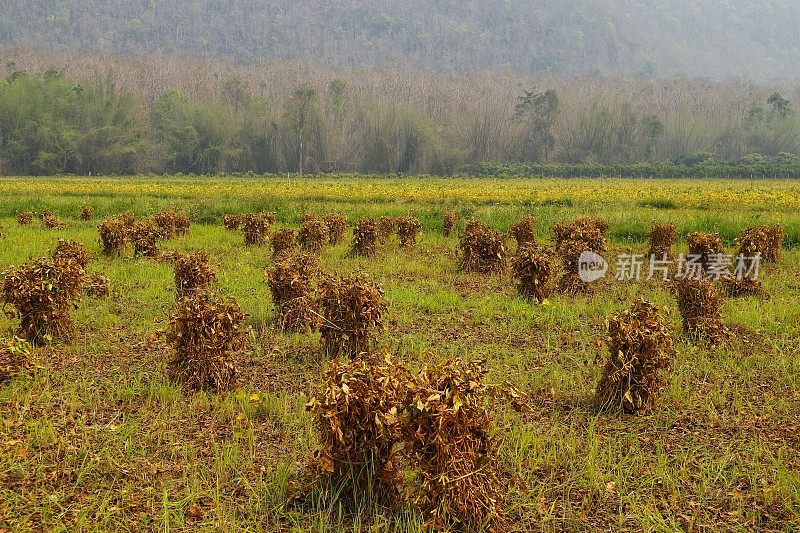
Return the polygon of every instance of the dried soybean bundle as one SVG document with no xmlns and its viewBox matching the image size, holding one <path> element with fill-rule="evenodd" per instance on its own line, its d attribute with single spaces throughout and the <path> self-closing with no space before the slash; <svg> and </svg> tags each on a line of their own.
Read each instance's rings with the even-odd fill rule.
<svg viewBox="0 0 800 533">
<path fill-rule="evenodd" d="M 517 243 L 517 246 L 522 246 L 529 243 L 534 243 L 536 240 L 536 229 L 535 220 L 531 217 L 527 217 L 511 226 L 509 233 L 510 233 Z"/>
<path fill-rule="evenodd" d="M 67 225 L 60 220 L 57 216 L 48 209 L 44 208 L 40 214 L 41 219 L 44 226 L 49 229 L 64 229 Z"/>
<path fill-rule="evenodd" d="M 78 262 L 70 260 L 57 260 L 44 257 L 29 261 L 16 268 L 12 268 L 3 272 L 2 301 L 13 310 L 6 309 L 6 313 L 9 318 L 19 318 L 20 324 L 18 331 L 19 336 L 35 344 L 52 339 L 68 340 L 73 332 L 73 324 L 69 311 L 80 299 L 85 271 Z"/>
<path fill-rule="evenodd" d="M 455 212 L 451 211 L 445 214 L 443 218 L 443 237 L 449 237 L 455 228 L 457 218 Z"/>
<path fill-rule="evenodd" d="M 33 213 L 30 211 L 23 211 L 17 214 L 17 223 L 20 225 L 28 225 L 32 223 L 33 219 Z"/>
<path fill-rule="evenodd" d="M 663 384 L 662 372 L 670 366 L 673 355 L 672 333 L 662 315 L 662 310 L 653 304 L 640 299 L 629 309 L 611 316 L 606 321 L 607 336 L 605 341 L 608 349 L 608 353 L 596 393 L 596 400 L 601 407 L 618 408 L 630 414 L 648 410 L 653 406 L 656 394 Z"/>
<path fill-rule="evenodd" d="M 134 223 L 130 231 L 130 240 L 133 246 L 134 255 L 154 258 L 158 256 L 157 242 L 159 237 L 159 232 L 154 223 L 150 220 L 145 219 Z"/>
<path fill-rule="evenodd" d="M 57 244 L 51 256 L 55 261 L 73 261 L 85 269 L 92 258 L 92 254 L 84 244 L 75 241 L 63 239 L 58 239 Z"/>
<path fill-rule="evenodd" d="M 486 369 L 484 362 L 466 362 L 451 360 L 425 369 L 415 376 L 408 395 L 401 429 L 409 462 L 419 469 L 420 494 L 415 501 L 426 513 L 428 527 L 434 529 L 503 530 L 508 523 L 504 509 L 506 489 L 500 478 L 498 444 L 492 433 L 491 401 L 497 394 L 485 383 Z"/>
<path fill-rule="evenodd" d="M 673 256 L 672 251 L 672 247 L 675 243 L 677 239 L 677 229 L 673 224 L 665 223 L 657 223 L 652 225 L 648 234 L 650 245 L 648 255 L 650 257 L 654 257 L 658 259 L 671 259 Z"/>
<path fill-rule="evenodd" d="M 766 225 L 755 227 L 747 228 L 736 240 L 738 251 L 737 255 L 742 255 L 745 257 L 751 258 L 759 254 L 764 261 L 769 262 L 776 262 L 780 257 L 780 252 L 785 236 L 783 228 L 779 225 Z"/>
<path fill-rule="evenodd" d="M 279 230 L 272 236 L 271 241 L 272 255 L 273 259 L 277 259 L 293 251 L 297 244 L 294 232 L 290 229 L 284 228 Z"/>
<path fill-rule="evenodd" d="M 383 329 L 383 317 L 387 310 L 383 297 L 383 289 L 363 275 L 336 278 L 332 277 L 323 278 L 319 284 L 319 304 L 322 316 L 321 339 L 323 353 L 330 357 L 342 355 L 353 357 L 365 352 L 370 352 L 375 346 L 377 333 Z"/>
<path fill-rule="evenodd" d="M 692 232 L 687 235 L 687 241 L 689 254 L 698 257 L 703 269 L 708 269 L 713 261 L 713 256 L 725 253 L 725 248 L 720 235 L 717 233 Z"/>
<path fill-rule="evenodd" d="M 336 245 L 342 242 L 343 238 L 348 226 L 347 218 L 343 214 L 330 212 L 324 215 L 323 219 L 328 229 L 329 243 L 332 245 Z"/>
<path fill-rule="evenodd" d="M 401 497 L 400 486 L 402 479 L 400 472 L 399 442 L 402 437 L 399 427 L 400 417 L 412 379 L 408 369 L 389 354 L 363 354 L 350 362 L 335 358 L 323 375 L 321 388 L 306 406 L 313 418 L 319 446 L 309 460 L 308 470 L 313 482 L 321 482 L 341 490 L 348 495 L 371 493 L 387 504 L 393 504 Z"/>
<path fill-rule="evenodd" d="M 312 218 L 302 222 L 298 232 L 298 242 L 303 250 L 312 253 L 319 254 L 329 239 L 328 227 L 324 220 L 316 218 Z"/>
<path fill-rule="evenodd" d="M 80 208 L 79 213 L 79 219 L 82 221 L 91 221 L 94 217 L 94 211 L 91 206 L 87 204 L 83 204 Z"/>
<path fill-rule="evenodd" d="M 248 213 L 243 216 L 242 223 L 245 245 L 248 246 L 256 246 L 265 244 L 268 238 L 273 219 L 275 218 L 263 212 L 257 213 Z"/>
<path fill-rule="evenodd" d="M 302 254 L 297 256 L 290 256 L 280 259 L 271 270 L 267 270 L 265 274 L 275 308 L 276 313 L 275 324 L 278 329 L 284 331 L 299 332 L 316 331 L 319 327 L 321 316 L 319 306 L 315 298 L 313 287 L 314 280 L 318 277 L 319 269 L 316 256 L 309 254 Z"/>
<path fill-rule="evenodd" d="M 134 217 L 127 213 L 122 213 L 106 219 L 102 221 L 98 228 L 101 247 L 104 255 L 111 256 L 120 255 L 131 241 L 131 234 L 135 221 Z"/>
<path fill-rule="evenodd" d="M 178 253 L 174 260 L 174 277 L 176 292 L 176 299 L 183 298 L 208 288 L 210 284 L 216 281 L 216 275 L 210 266 L 207 251 L 199 251 L 197 252 L 184 254 Z"/>
<path fill-rule="evenodd" d="M 763 285 L 761 281 L 753 278 L 747 277 L 740 278 L 732 277 L 728 277 L 723 280 L 723 286 L 728 297 L 735 297 L 752 296 L 762 294 L 763 290 Z"/>
<path fill-rule="evenodd" d="M 556 223 L 552 228 L 553 240 L 557 250 L 565 241 L 574 241 L 583 243 L 585 248 L 590 251 L 597 253 L 604 253 L 607 243 L 605 235 L 609 225 L 606 220 L 598 218 L 581 218 L 568 222 Z"/>
<path fill-rule="evenodd" d="M 718 344 L 723 341 L 726 335 L 726 331 L 721 318 L 721 308 L 724 302 L 724 297 L 717 292 L 712 282 L 704 279 L 681 278 L 673 282 L 673 289 L 676 295 L 679 311 L 681 315 L 685 332 L 691 339 L 707 341 L 713 345 Z"/>
<path fill-rule="evenodd" d="M 591 251 L 590 246 L 585 241 L 567 240 L 560 243 L 557 253 L 560 258 L 563 265 L 563 272 L 557 284 L 557 289 L 561 292 L 573 296 L 590 291 L 591 285 L 583 280 L 580 276 L 580 260 L 581 256 L 584 252 Z M 592 230 L 592 233 L 600 234 L 596 230 Z"/>
<path fill-rule="evenodd" d="M 506 239 L 501 233 L 473 219 L 468 221 L 461 235 L 459 244 L 462 254 L 460 269 L 466 272 L 499 272 L 505 270 L 506 256 Z"/>
<path fill-rule="evenodd" d="M 187 215 L 173 211 L 165 211 L 156 213 L 151 217 L 157 229 L 159 238 L 166 240 L 171 239 L 177 236 L 186 235 L 190 227 L 190 222 Z"/>
<path fill-rule="evenodd" d="M 387 240 L 397 229 L 397 217 L 381 216 L 377 224 L 377 236 L 380 243 L 384 245 Z"/>
<path fill-rule="evenodd" d="M 236 369 L 232 356 L 235 351 L 242 349 L 244 342 L 241 327 L 245 315 L 235 300 L 216 299 L 206 293 L 198 293 L 177 302 L 177 309 L 170 319 L 166 338 L 175 347 L 175 354 L 168 367 L 171 378 L 181 383 L 190 390 L 211 390 L 220 392 L 229 389 L 234 382 Z"/>
<path fill-rule="evenodd" d="M 512 262 L 512 270 L 519 294 L 528 301 L 542 302 L 549 296 L 551 282 L 555 275 L 555 267 L 551 252 L 544 247 L 533 243 L 527 243 L 518 248 L 517 252 Z"/>
<path fill-rule="evenodd" d="M 400 217 L 396 219 L 397 230 L 400 242 L 400 246 L 406 248 L 414 247 L 416 245 L 417 237 L 421 229 L 421 223 L 416 218 L 410 217 Z"/>
<path fill-rule="evenodd" d="M 109 279 L 101 274 L 95 273 L 91 273 L 86 276 L 84 281 L 82 290 L 84 295 L 93 298 L 104 298 L 110 295 L 109 283 Z"/>
<path fill-rule="evenodd" d="M 351 251 L 351 255 L 355 257 L 374 257 L 377 252 L 377 244 L 378 238 L 376 224 L 373 218 L 366 218 L 358 220 L 353 230 L 353 241 Z"/>
<path fill-rule="evenodd" d="M 223 217 L 223 225 L 226 229 L 231 231 L 235 231 L 239 229 L 242 222 L 242 216 L 238 214 L 225 214 Z"/>
</svg>

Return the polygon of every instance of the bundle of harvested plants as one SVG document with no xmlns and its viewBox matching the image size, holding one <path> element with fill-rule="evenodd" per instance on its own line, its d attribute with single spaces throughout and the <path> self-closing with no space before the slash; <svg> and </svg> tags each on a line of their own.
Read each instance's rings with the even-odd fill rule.
<svg viewBox="0 0 800 533">
<path fill-rule="evenodd" d="M 485 382 L 486 368 L 482 362 L 464 362 L 451 360 L 435 366 L 425 368 L 416 376 L 406 401 L 406 414 L 401 429 L 410 462 L 420 469 L 421 495 L 416 499 L 428 516 L 427 525 L 435 530 L 456 528 L 475 531 L 491 528 L 502 530 L 506 520 L 504 505 L 506 491 L 499 477 L 497 443 L 491 432 L 492 420 L 487 404 L 492 395 Z"/>
<path fill-rule="evenodd" d="M 2 300 L 6 306 L 11 306 L 14 310 L 5 310 L 8 318 L 19 318 L 21 322 L 17 334 L 35 344 L 51 339 L 69 339 L 73 330 L 73 324 L 69 313 L 70 309 L 80 298 L 84 275 L 84 270 L 78 262 L 69 260 L 58 261 L 45 257 L 29 261 L 16 268 L 7 269 L 3 274 Z"/>
<path fill-rule="evenodd" d="M 505 270 L 506 254 L 506 239 L 501 233 L 473 219 L 468 221 L 461 235 L 459 246 L 462 252 L 462 257 L 460 267 L 464 272 L 496 272 Z"/>
<path fill-rule="evenodd" d="M 301 223 L 298 233 L 298 240 L 302 249 L 311 253 L 319 254 L 329 239 L 328 226 L 324 220 L 316 218 L 312 218 Z"/>
<path fill-rule="evenodd" d="M 159 237 L 159 231 L 155 226 L 151 220 L 145 219 L 146 220 L 136 221 L 130 231 L 130 240 L 133 246 L 134 251 L 134 255 L 155 258 L 158 254 L 157 241 Z"/>
<path fill-rule="evenodd" d="M 164 211 L 156 213 L 152 217 L 153 223 L 157 229 L 158 237 L 165 240 L 171 239 L 178 235 L 183 235 L 188 233 L 190 222 L 186 215 L 172 211 Z"/>
<path fill-rule="evenodd" d="M 373 494 L 388 504 L 394 504 L 400 497 L 399 485 L 401 480 L 397 445 L 401 437 L 399 419 L 411 380 L 408 370 L 388 354 L 363 354 L 350 362 L 334 359 L 323 376 L 322 386 L 317 394 L 305 407 L 312 415 L 320 446 L 310 459 L 308 469 L 315 481 L 322 481 L 337 489 L 341 488 L 347 495 Z"/>
<path fill-rule="evenodd" d="M 416 218 L 405 216 L 407 217 L 400 217 L 396 219 L 397 230 L 401 247 L 408 248 L 414 247 L 416 244 L 417 237 L 421 229 L 421 224 Z"/>
<path fill-rule="evenodd" d="M 244 233 L 245 246 L 254 246 L 266 244 L 268 237 L 273 218 L 266 213 L 260 212 L 258 213 L 249 213 L 245 215 L 242 220 L 242 224 Z"/>
<path fill-rule="evenodd" d="M 652 225 L 648 235 L 649 236 L 650 246 L 648 256 L 663 260 L 671 259 L 673 257 L 672 252 L 672 247 L 677 239 L 677 228 L 672 224 L 666 223 L 662 224 L 658 223 Z"/>
<path fill-rule="evenodd" d="M 376 284 L 363 275 L 338 278 L 328 277 L 319 282 L 319 303 L 323 319 L 321 324 L 322 340 L 322 351 L 331 358 L 341 354 L 353 357 L 365 352 L 370 352 L 376 343 L 376 333 L 383 329 L 382 318 L 387 309 L 383 299 L 383 290 Z"/>
<path fill-rule="evenodd" d="M 518 246 L 522 246 L 529 243 L 534 243 L 536 239 L 536 231 L 535 220 L 531 217 L 527 217 L 512 225 L 509 232 L 516 241 Z"/>
<path fill-rule="evenodd" d="M 533 243 L 527 243 L 519 247 L 512 263 L 512 270 L 519 294 L 528 301 L 542 302 L 550 295 L 550 284 L 555 274 L 551 252 L 544 247 Z"/>
<path fill-rule="evenodd" d="M 605 233 L 609 226 L 607 220 L 596 218 L 580 218 L 569 222 L 555 224 L 552 229 L 553 239 L 557 250 L 565 241 L 576 241 L 584 244 L 585 249 L 599 254 L 605 251 L 606 244 Z"/>
<path fill-rule="evenodd" d="M 41 215 L 41 219 L 44 226 L 49 229 L 63 229 L 68 226 L 60 220 L 56 215 L 49 211 L 50 210 L 44 209 Z"/>
<path fill-rule="evenodd" d="M 785 236 L 783 229 L 780 225 L 767 225 L 762 226 L 747 228 L 736 240 L 738 251 L 737 255 L 741 255 L 747 258 L 752 258 L 759 254 L 764 261 L 769 262 L 775 262 L 779 259 L 781 249 Z"/>
<path fill-rule="evenodd" d="M 704 270 L 708 270 L 714 261 L 715 257 L 725 253 L 725 248 L 720 235 L 717 233 L 711 233 L 693 232 L 687 235 L 687 242 L 690 256 L 694 256 L 698 257 L 699 262 Z"/>
<path fill-rule="evenodd" d="M 234 231 L 238 230 L 242 222 L 242 217 L 238 214 L 225 214 L 223 217 L 223 225 L 227 230 Z"/>
<path fill-rule="evenodd" d="M 33 213 L 30 211 L 24 211 L 17 214 L 17 223 L 20 225 L 27 225 L 32 223 L 33 219 Z"/>
<path fill-rule="evenodd" d="M 244 341 L 241 331 L 241 324 L 245 317 L 236 300 L 215 300 L 205 292 L 196 294 L 178 301 L 176 312 L 171 316 L 167 333 L 167 337 L 177 352 L 169 365 L 169 371 L 172 378 L 183 384 L 190 390 L 206 390 L 222 391 L 227 390 L 234 381 L 236 370 L 232 357 L 232 353 L 242 348 Z"/>
<path fill-rule="evenodd" d="M 456 213 L 452 211 L 445 213 L 443 220 L 443 237 L 449 237 L 455 228 L 456 222 Z"/>
<path fill-rule="evenodd" d="M 377 233 L 378 239 L 381 244 L 385 244 L 388 238 L 396 231 L 397 225 L 397 220 L 395 217 L 383 216 L 379 220 L 377 226 Z"/>
<path fill-rule="evenodd" d="M 204 251 L 184 254 L 177 254 L 174 261 L 174 278 L 176 290 L 176 299 L 180 299 L 206 289 L 212 283 L 216 280 L 216 275 L 209 265 L 208 254 Z"/>
<path fill-rule="evenodd" d="M 719 344 L 724 339 L 726 331 L 721 320 L 721 309 L 725 298 L 716 291 L 712 282 L 704 279 L 683 278 L 675 281 L 673 287 L 677 298 L 678 308 L 682 318 L 684 330 L 691 339 L 707 341 L 713 345 Z"/>
<path fill-rule="evenodd" d="M 89 204 L 85 204 L 80 207 L 79 214 L 79 219 L 83 221 L 91 221 L 94 217 L 94 210 Z"/>
<path fill-rule="evenodd" d="M 600 406 L 610 408 L 620 408 L 626 413 L 632 414 L 650 409 L 663 382 L 661 372 L 671 364 L 673 350 L 671 333 L 661 314 L 661 310 L 653 304 L 640 299 L 636 301 L 630 309 L 611 316 L 606 320 L 608 354 L 596 393 L 596 400 Z"/>
<path fill-rule="evenodd" d="M 354 237 L 351 250 L 351 256 L 372 257 L 376 255 L 378 238 L 376 224 L 373 218 L 366 218 L 358 220 L 353 230 Z"/>
<path fill-rule="evenodd" d="M 186 214 L 182 213 L 175 213 L 174 220 L 175 235 L 180 236 L 184 236 L 188 234 L 190 229 L 191 223 L 189 218 Z"/>
<path fill-rule="evenodd" d="M 336 245 L 342 242 L 343 238 L 348 226 L 347 218 L 343 215 L 339 213 L 335 213 L 331 212 L 326 214 L 323 218 L 328 228 L 329 242 L 332 245 Z"/>
<path fill-rule="evenodd" d="M 57 244 L 51 255 L 55 262 L 64 261 L 75 261 L 81 268 L 85 269 L 92 258 L 92 254 L 85 245 L 72 240 L 58 239 Z"/>
<path fill-rule="evenodd" d="M 104 255 L 112 256 L 121 254 L 129 243 L 135 220 L 131 214 L 124 213 L 105 219 L 98 227 L 101 247 Z"/>
<path fill-rule="evenodd" d="M 272 270 L 268 270 L 264 273 L 271 292 L 276 313 L 275 322 L 277 329 L 284 331 L 300 332 L 315 331 L 319 326 L 321 314 L 313 293 L 313 283 L 318 274 L 317 256 L 309 254 L 281 258 Z"/>
<path fill-rule="evenodd" d="M 763 291 L 763 285 L 761 281 L 751 277 L 735 277 L 731 276 L 724 279 L 723 284 L 727 296 L 732 297 L 738 297 L 760 295 Z"/>
<path fill-rule="evenodd" d="M 271 246 L 273 259 L 276 259 L 289 253 L 296 247 L 296 241 L 294 232 L 290 229 L 284 228 L 277 231 L 271 238 Z"/>
<path fill-rule="evenodd" d="M 12 341 L 0 338 L 0 386 L 18 375 L 31 370 L 32 366 L 30 359 L 32 352 L 32 345 L 23 339 L 16 338 Z"/>
<path fill-rule="evenodd" d="M 83 295 L 94 298 L 104 298 L 108 296 L 110 292 L 109 287 L 109 282 L 108 278 L 97 273 L 91 273 L 85 277 L 83 285 Z"/>
<path fill-rule="evenodd" d="M 557 287 L 560 292 L 573 296 L 590 291 L 591 285 L 583 281 L 580 276 L 580 260 L 581 256 L 584 252 L 591 251 L 590 245 L 583 241 L 573 240 L 561 241 L 557 251 L 563 265 L 564 272 L 558 282 Z M 599 233 L 592 229 L 592 233 L 599 235 Z"/>
</svg>

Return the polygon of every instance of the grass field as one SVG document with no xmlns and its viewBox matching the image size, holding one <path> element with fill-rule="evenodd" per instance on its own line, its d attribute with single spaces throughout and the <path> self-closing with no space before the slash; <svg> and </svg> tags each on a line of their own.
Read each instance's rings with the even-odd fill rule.
<svg viewBox="0 0 800 533">
<path fill-rule="evenodd" d="M 423 230 L 416 248 L 402 250 L 394 237 L 372 260 L 347 258 L 348 242 L 322 250 L 322 267 L 332 273 L 365 272 L 384 288 L 389 311 L 380 344 L 413 367 L 450 357 L 487 360 L 491 382 L 509 381 L 530 396 L 532 409 L 521 414 L 503 407 L 493 414 L 501 445 L 501 468 L 508 487 L 507 510 L 517 531 L 643 530 L 648 531 L 794 531 L 800 523 L 800 183 L 783 181 L 502 180 L 427 178 L 226 178 L 18 178 L 0 179 L 0 270 L 50 252 L 59 236 L 83 242 L 98 255 L 88 268 L 111 278 L 109 299 L 83 299 L 74 315 L 78 333 L 73 342 L 42 347 L 34 351 L 35 371 L 0 386 L 0 530 L 88 530 L 417 531 L 424 518 L 412 506 L 390 511 L 365 502 L 354 511 L 322 492 L 307 506 L 288 505 L 288 489 L 316 445 L 312 422 L 304 407 L 327 363 L 319 354 L 319 334 L 284 334 L 274 331 L 271 298 L 263 273 L 271 261 L 268 247 L 243 248 L 241 233 L 226 231 L 220 223 L 221 214 L 262 210 L 277 212 L 279 226 L 297 227 L 302 213 L 340 211 L 353 223 L 358 217 L 408 214 L 421 219 Z M 442 213 L 455 209 L 461 223 L 473 216 L 502 231 L 527 214 L 537 218 L 539 240 L 548 241 L 551 224 L 587 214 L 608 218 L 612 252 L 647 250 L 646 234 L 652 222 L 673 222 L 682 237 L 695 230 L 720 232 L 732 253 L 733 238 L 749 225 L 780 223 L 788 234 L 781 259 L 761 272 L 766 295 L 727 301 L 722 317 L 735 333 L 730 343 L 712 350 L 685 340 L 673 297 L 658 283 L 602 280 L 590 296 L 553 296 L 547 305 L 531 305 L 518 297 L 509 276 L 459 273 L 457 237 L 441 237 Z M 105 258 L 99 254 L 97 224 L 101 217 L 126 210 L 142 216 L 166 209 L 184 210 L 194 221 L 189 235 L 159 244 L 162 249 L 208 250 L 223 294 L 236 298 L 247 313 L 248 345 L 237 357 L 238 386 L 230 392 L 189 394 L 167 379 L 165 367 L 173 352 L 156 333 L 164 328 L 175 302 L 171 265 L 147 259 Z M 653 412 L 639 417 L 597 412 L 592 406 L 593 391 L 600 374 L 598 341 L 608 314 L 627 308 L 638 295 L 671 308 L 677 356 Z M 39 222 L 18 227 L 15 213 L 48 207 L 69 224 L 65 230 L 45 230 Z M 95 209 L 96 221 L 78 222 L 78 208 L 86 202 Z M 0 335 L 11 334 L 17 322 L 0 316 Z"/>
</svg>

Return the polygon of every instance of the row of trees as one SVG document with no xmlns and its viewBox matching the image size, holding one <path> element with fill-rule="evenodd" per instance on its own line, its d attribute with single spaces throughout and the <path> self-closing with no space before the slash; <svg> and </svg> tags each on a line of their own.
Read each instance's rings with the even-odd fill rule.
<svg viewBox="0 0 800 533">
<path fill-rule="evenodd" d="M 281 95 L 261 93 L 235 75 L 219 84 L 218 90 L 190 98 L 185 91 L 167 88 L 151 98 L 120 87 L 128 80 L 116 78 L 112 73 L 98 74 L 77 83 L 56 69 L 35 73 L 16 70 L 0 83 L 0 171 L 12 174 L 126 174 L 144 172 L 214 173 L 223 171 L 292 172 L 446 173 L 487 161 L 510 163 L 621 164 L 684 159 L 711 152 L 723 160 L 737 160 L 753 152 L 769 157 L 800 153 L 800 122 L 789 100 L 777 93 L 745 107 L 739 115 L 715 116 L 698 109 L 678 108 L 658 114 L 636 103 L 599 97 L 587 102 L 564 101 L 557 90 L 525 90 L 506 99 L 487 99 L 449 104 L 446 111 L 431 112 L 430 106 L 412 99 L 382 98 L 365 90 L 354 90 L 344 79 L 336 78 L 320 89 L 318 84 L 301 84 Z M 442 100 L 455 96 L 441 93 Z"/>
</svg>

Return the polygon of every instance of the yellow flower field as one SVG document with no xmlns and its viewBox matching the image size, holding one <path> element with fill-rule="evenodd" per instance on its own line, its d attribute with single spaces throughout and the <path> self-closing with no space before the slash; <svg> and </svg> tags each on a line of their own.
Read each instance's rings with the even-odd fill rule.
<svg viewBox="0 0 800 533">
<path fill-rule="evenodd" d="M 424 202 L 465 201 L 479 203 L 542 203 L 567 199 L 577 204 L 623 205 L 658 200 L 668 200 L 684 208 L 747 209 L 766 209 L 772 211 L 792 211 L 800 208 L 800 184 L 786 180 L 703 180 L 695 179 L 673 180 L 597 179 L 520 179 L 412 177 L 374 178 L 342 175 L 338 176 L 296 177 L 279 176 L 260 178 L 213 177 L 209 178 L 168 177 L 32 178 L 21 177 L 0 179 L 0 195 L 27 196 L 68 194 L 73 195 L 146 195 L 205 198 L 246 197 L 347 200 L 351 202 L 388 201 Z"/>
</svg>

